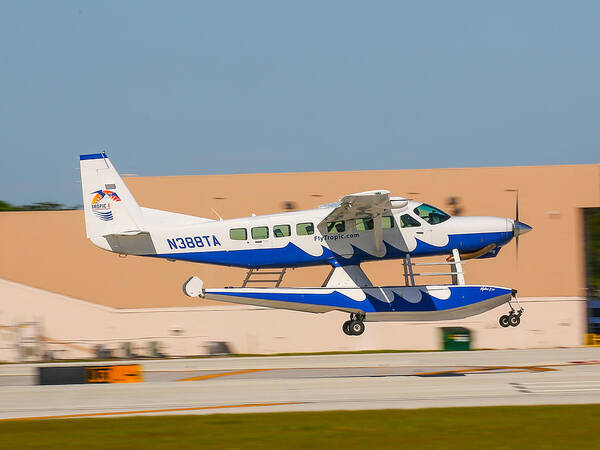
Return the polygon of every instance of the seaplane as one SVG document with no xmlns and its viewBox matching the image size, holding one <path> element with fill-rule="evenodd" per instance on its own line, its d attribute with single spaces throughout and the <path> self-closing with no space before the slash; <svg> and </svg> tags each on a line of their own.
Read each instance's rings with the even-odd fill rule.
<svg viewBox="0 0 600 450">
<path fill-rule="evenodd" d="M 207 288 L 199 277 L 193 275 L 183 283 L 183 291 L 188 297 L 322 314 L 335 310 L 349 313 L 349 319 L 342 324 L 342 331 L 349 336 L 359 336 L 365 331 L 365 322 L 390 321 L 441 321 L 465 318 L 508 304 L 510 310 L 499 318 L 501 327 L 518 326 L 523 312 L 514 289 L 504 287 L 466 284 L 463 268 L 463 261 L 496 257 L 504 245 L 533 229 L 518 218 L 518 195 L 515 218 L 451 216 L 435 206 L 405 198 L 392 196 L 388 190 L 380 189 L 346 195 L 337 202 L 323 205 L 313 209 L 230 219 L 209 219 L 139 206 L 105 153 L 80 155 L 80 163 L 86 234 L 94 245 L 114 253 L 246 268 L 249 272 L 241 287 Z M 403 261 L 403 284 L 395 286 L 374 286 L 361 268 L 362 262 L 391 260 Z M 330 266 L 331 270 L 320 287 L 279 287 L 285 270 L 316 265 Z M 262 270 L 279 275 L 275 287 L 247 287 L 253 275 Z M 414 278 L 423 275 L 449 275 L 451 284 L 419 285 Z M 447 272 L 416 273 L 413 268 L 422 265 L 448 265 Z M 438 262 L 417 262 L 416 258 L 439 256 L 446 260 Z"/>
</svg>

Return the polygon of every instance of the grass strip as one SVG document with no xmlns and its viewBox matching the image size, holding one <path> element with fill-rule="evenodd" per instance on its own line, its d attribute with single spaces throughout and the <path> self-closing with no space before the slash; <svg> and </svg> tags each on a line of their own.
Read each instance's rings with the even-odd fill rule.
<svg viewBox="0 0 600 450">
<path fill-rule="evenodd" d="M 73 449 L 123 449 L 146 448 L 160 449 L 191 448 L 214 449 L 315 449 L 340 447 L 344 450 L 386 448 L 453 449 L 512 449 L 516 448 L 539 449 L 554 449 L 558 448 L 581 449 L 597 448 L 600 405 L 552 405 L 548 406 L 515 406 L 495 407 L 439 408 L 412 410 L 382 410 L 233 414 L 134 417 L 118 418 L 0 422 L 0 440 L 2 448 L 21 449 L 43 449 L 50 448 Z"/>
</svg>

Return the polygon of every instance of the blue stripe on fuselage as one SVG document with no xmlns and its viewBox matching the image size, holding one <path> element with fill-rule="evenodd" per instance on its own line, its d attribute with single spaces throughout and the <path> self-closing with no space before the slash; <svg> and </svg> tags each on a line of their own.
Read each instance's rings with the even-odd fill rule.
<svg viewBox="0 0 600 450">
<path fill-rule="evenodd" d="M 325 264 L 338 263 L 342 265 L 355 265 L 366 261 L 403 258 L 407 253 L 384 242 L 387 250 L 385 256 L 377 257 L 353 246 L 354 254 L 349 257 L 336 254 L 324 246 L 322 255 L 316 256 L 311 255 L 291 242 L 281 248 L 265 248 L 257 249 L 205 251 L 199 252 L 166 253 L 147 256 L 159 257 L 187 261 L 248 268 L 253 267 L 298 267 Z M 491 244 L 501 246 L 509 242 L 512 238 L 512 233 L 506 232 L 494 232 L 492 233 L 481 233 L 449 235 L 449 242 L 443 246 L 436 246 L 417 239 L 417 247 L 409 253 L 413 257 L 443 255 L 450 254 L 455 247 L 461 252 L 473 252 Z"/>
<path fill-rule="evenodd" d="M 446 245 L 439 247 L 426 243 L 417 239 L 417 247 L 414 251 L 410 252 L 411 256 L 431 256 L 450 253 L 454 248 L 458 249 L 461 253 L 468 252 L 474 252 L 488 245 L 493 244 L 500 246 L 504 245 L 512 239 L 512 233 L 508 232 L 493 232 L 491 233 L 484 233 L 462 234 L 449 235 L 449 241 Z"/>
</svg>

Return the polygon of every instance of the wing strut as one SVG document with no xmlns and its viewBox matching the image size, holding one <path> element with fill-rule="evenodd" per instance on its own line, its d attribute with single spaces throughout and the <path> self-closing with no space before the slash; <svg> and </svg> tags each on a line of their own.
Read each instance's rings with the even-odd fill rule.
<svg viewBox="0 0 600 450">
<path fill-rule="evenodd" d="M 453 274 L 452 275 L 452 280 L 454 284 L 465 285 L 465 279 L 459 252 L 457 249 L 453 249 L 453 262 L 451 266 Z"/>
<path fill-rule="evenodd" d="M 373 216 L 374 228 L 374 240 L 376 256 L 382 257 L 384 253 L 383 243 L 382 220 L 382 213 L 378 213 Z"/>
<path fill-rule="evenodd" d="M 415 282 L 413 270 L 413 265 L 411 261 L 411 258 L 409 253 L 407 253 L 403 261 L 404 272 L 405 284 L 407 286 L 415 286 Z"/>
</svg>

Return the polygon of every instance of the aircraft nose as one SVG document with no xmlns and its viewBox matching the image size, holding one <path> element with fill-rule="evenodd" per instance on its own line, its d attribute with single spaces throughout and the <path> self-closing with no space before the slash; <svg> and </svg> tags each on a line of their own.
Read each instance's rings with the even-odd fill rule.
<svg viewBox="0 0 600 450">
<path fill-rule="evenodd" d="M 518 221 L 514 221 L 513 226 L 513 234 L 515 237 L 526 233 L 532 230 L 532 227 L 522 222 Z"/>
</svg>

